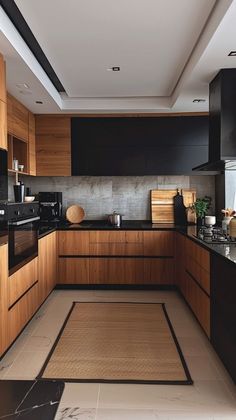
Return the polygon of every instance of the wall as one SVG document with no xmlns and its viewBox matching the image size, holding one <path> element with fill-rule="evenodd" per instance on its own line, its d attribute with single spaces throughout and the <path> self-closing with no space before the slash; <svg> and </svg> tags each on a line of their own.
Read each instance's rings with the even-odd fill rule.
<svg viewBox="0 0 236 420">
<path fill-rule="evenodd" d="M 150 219 L 150 189 L 196 188 L 198 197 L 203 197 L 205 194 L 211 196 L 213 200 L 211 213 L 214 213 L 215 205 L 215 176 L 171 176 L 107 177 L 31 177 L 21 176 L 25 185 L 31 187 L 32 193 L 37 193 L 40 191 L 63 191 L 63 204 L 65 208 L 75 203 L 77 203 L 85 209 L 86 219 L 101 219 L 115 210 L 124 215 L 124 219 Z M 9 179 L 9 198 L 13 201 L 13 178 Z"/>
<path fill-rule="evenodd" d="M 225 205 L 226 209 L 227 207 L 232 208 L 236 210 L 236 171 L 225 171 Z"/>
</svg>

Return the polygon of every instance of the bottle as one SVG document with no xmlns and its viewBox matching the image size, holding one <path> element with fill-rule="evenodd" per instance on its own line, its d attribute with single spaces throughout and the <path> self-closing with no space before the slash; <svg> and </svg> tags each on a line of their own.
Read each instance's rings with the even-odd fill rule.
<svg viewBox="0 0 236 420">
<path fill-rule="evenodd" d="M 236 217 L 232 217 L 232 218 L 229 224 L 229 233 L 230 237 L 235 238 L 236 238 Z"/>
<path fill-rule="evenodd" d="M 229 225 L 232 218 L 233 217 L 227 216 L 225 216 L 222 221 L 222 228 L 223 232 L 225 235 L 229 235 Z"/>
<path fill-rule="evenodd" d="M 19 169 L 19 163 L 17 159 L 15 157 L 13 160 L 13 170 L 18 171 Z"/>
</svg>

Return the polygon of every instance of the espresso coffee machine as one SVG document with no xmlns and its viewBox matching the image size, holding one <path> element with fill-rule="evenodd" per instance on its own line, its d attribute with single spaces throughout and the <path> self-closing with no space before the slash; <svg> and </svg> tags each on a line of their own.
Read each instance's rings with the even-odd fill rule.
<svg viewBox="0 0 236 420">
<path fill-rule="evenodd" d="M 57 222 L 61 220 L 62 218 L 62 192 L 39 192 L 38 198 L 39 204 L 39 210 L 41 221 L 46 222 Z"/>
</svg>

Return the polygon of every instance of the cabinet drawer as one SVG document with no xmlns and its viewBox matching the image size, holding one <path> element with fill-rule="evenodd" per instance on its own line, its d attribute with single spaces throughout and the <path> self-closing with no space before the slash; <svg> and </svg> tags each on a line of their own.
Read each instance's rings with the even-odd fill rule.
<svg viewBox="0 0 236 420">
<path fill-rule="evenodd" d="M 8 308 L 12 305 L 31 287 L 38 279 L 38 258 L 35 258 L 27 264 L 10 276 L 8 280 L 9 284 L 8 303 Z"/>
<path fill-rule="evenodd" d="M 58 279 L 60 284 L 88 284 L 89 282 L 89 258 L 59 258 L 58 275 Z"/>
<path fill-rule="evenodd" d="M 188 255 L 187 254 L 186 263 L 186 268 L 188 272 L 192 275 L 204 290 L 210 295 L 210 273 L 201 266 L 198 263 L 192 256 Z"/>
<path fill-rule="evenodd" d="M 186 272 L 186 293 L 185 297 L 196 316 L 201 325 L 210 338 L 210 299 L 200 288 L 190 276 Z"/>
<path fill-rule="evenodd" d="M 89 279 L 91 284 L 142 284 L 144 280 L 144 275 L 143 259 L 133 258 L 93 258 L 90 261 Z"/>
<path fill-rule="evenodd" d="M 14 341 L 17 336 L 21 331 L 34 314 L 38 308 L 38 283 L 36 283 L 8 312 L 9 320 L 9 329 L 10 343 Z"/>
<path fill-rule="evenodd" d="M 186 251 L 188 255 L 190 255 L 191 258 L 195 260 L 197 264 L 198 264 L 204 269 L 209 272 L 210 272 L 210 253 L 202 247 L 198 245 L 191 240 L 187 240 L 186 243 Z"/>
<path fill-rule="evenodd" d="M 144 284 L 173 284 L 174 282 L 174 259 L 167 259 L 151 258 L 149 259 L 144 259 Z"/>
<path fill-rule="evenodd" d="M 129 255 L 132 256 L 136 256 L 143 255 L 143 243 L 117 243 L 112 242 L 108 243 L 91 243 L 90 246 L 90 255 L 104 255 L 108 256 L 112 255 L 123 256 Z"/>
<path fill-rule="evenodd" d="M 58 251 L 59 255 L 89 255 L 89 232 L 73 231 L 59 231 L 58 234 Z"/>
<path fill-rule="evenodd" d="M 144 243 L 144 255 L 151 256 L 173 256 L 174 254 L 174 232 L 169 231 L 149 232 L 149 231 L 143 233 Z"/>
<path fill-rule="evenodd" d="M 91 244 L 96 243 L 128 243 L 126 244 L 133 243 L 139 243 L 139 244 L 143 243 L 143 232 L 141 231 L 121 231 L 117 232 L 111 231 L 90 231 L 89 234 L 90 238 L 90 242 Z"/>
</svg>

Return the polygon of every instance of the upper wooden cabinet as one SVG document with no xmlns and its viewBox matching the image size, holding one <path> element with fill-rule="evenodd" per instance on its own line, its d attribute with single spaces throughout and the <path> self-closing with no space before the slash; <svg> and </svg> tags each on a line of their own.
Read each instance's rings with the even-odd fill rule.
<svg viewBox="0 0 236 420">
<path fill-rule="evenodd" d="M 0 357 L 7 348 L 9 344 L 8 329 L 8 312 L 7 299 L 8 277 L 8 244 L 0 246 Z"/>
<path fill-rule="evenodd" d="M 36 115 L 36 161 L 37 175 L 42 176 L 71 176 L 71 120 L 69 116 L 64 116 Z"/>
<path fill-rule="evenodd" d="M 29 134 L 29 113 L 28 109 L 15 98 L 11 95 L 8 92 L 7 97 L 7 107 L 8 129 L 8 133 L 12 134 L 13 136 L 28 142 Z"/>
<path fill-rule="evenodd" d="M 36 154 L 35 135 L 35 116 L 30 111 L 29 113 L 29 137 L 28 156 L 28 170 L 30 175 L 36 175 Z"/>
<path fill-rule="evenodd" d="M 7 118 L 6 99 L 6 85 L 5 68 L 5 64 L 3 56 L 0 53 L 0 148 L 7 149 Z"/>
<path fill-rule="evenodd" d="M 0 56 L 0 100 L 6 103 L 6 72 L 4 59 L 1 53 Z"/>
</svg>

